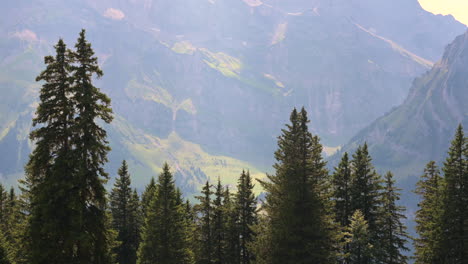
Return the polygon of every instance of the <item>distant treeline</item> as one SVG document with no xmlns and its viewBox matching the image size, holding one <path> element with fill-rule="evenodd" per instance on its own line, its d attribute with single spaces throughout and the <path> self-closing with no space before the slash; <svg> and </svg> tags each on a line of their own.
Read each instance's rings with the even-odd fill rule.
<svg viewBox="0 0 468 264">
<path fill-rule="evenodd" d="M 327 170 L 319 138 L 309 132 L 307 112 L 303 109 L 292 111 L 289 122 L 278 137 L 278 148 L 275 154 L 274 173 L 255 183 L 248 171 L 241 171 L 235 191 L 223 185 L 220 179 L 213 185 L 207 181 L 193 205 L 176 186 L 168 164 L 164 164 L 158 179 L 152 178 L 141 196 L 131 186 L 131 177 L 126 161 L 122 162 L 113 188 L 108 194 L 104 186 L 109 177 L 103 168 L 110 150 L 106 132 L 99 124 L 113 121 L 109 98 L 93 85 L 92 79 L 103 75 L 83 29 L 73 50 L 68 49 L 61 39 L 55 47 L 56 55 L 45 57 L 46 68 L 36 79 L 43 82 L 39 104 L 33 122 L 35 128 L 30 135 L 36 146 L 25 167 L 26 177 L 20 181 L 20 195 L 15 194 L 13 187 L 8 193 L 0 183 L 0 264 L 218 264 L 401 264 L 410 261 L 406 253 L 410 239 L 403 224 L 406 209 L 399 204 L 400 192 L 390 171 L 383 176 L 376 173 L 366 144 L 359 146 L 354 154 L 345 153 L 332 174 Z M 441 172 L 433 161 L 428 163 L 415 191 L 421 198 L 416 216 L 418 238 L 414 239 L 416 264 L 468 264 L 468 141 L 460 124 L 456 132 Z M 253 191 L 255 184 L 260 184 L 266 194 L 264 200 L 258 200 Z"/>
</svg>

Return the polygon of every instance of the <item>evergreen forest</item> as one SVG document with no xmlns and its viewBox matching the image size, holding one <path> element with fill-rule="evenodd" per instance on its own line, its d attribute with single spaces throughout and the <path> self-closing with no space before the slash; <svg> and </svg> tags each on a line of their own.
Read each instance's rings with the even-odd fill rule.
<svg viewBox="0 0 468 264">
<path fill-rule="evenodd" d="M 286 124 L 277 139 L 273 172 L 262 179 L 254 178 L 247 169 L 240 171 L 236 186 L 224 185 L 221 174 L 216 182 L 207 181 L 195 197 L 186 196 L 176 184 L 173 169 L 166 162 L 159 175 L 148 182 L 142 193 L 133 186 L 129 165 L 124 159 L 116 173 L 104 170 L 110 151 L 106 126 L 113 121 L 111 99 L 94 84 L 104 74 L 91 44 L 82 29 L 74 47 L 69 48 L 61 38 L 55 46 L 55 54 L 44 57 L 45 67 L 35 80 L 41 84 L 39 103 L 32 121 L 34 128 L 29 137 L 36 145 L 25 166 L 25 178 L 21 179 L 17 190 L 0 184 L 0 264 L 327 264 L 468 264 L 468 139 L 461 124 L 455 131 L 442 165 L 430 160 L 420 171 L 421 177 L 414 191 L 420 199 L 415 215 L 417 236 L 411 237 L 405 225 L 407 213 L 400 201 L 401 192 L 391 171 L 382 175 L 378 174 L 366 143 L 360 145 L 354 153 L 343 153 L 337 166 L 332 170 L 328 169 L 319 136 L 310 132 L 308 114 L 304 108 L 293 109 Z M 113 186 L 106 187 L 111 173 L 118 175 Z M 253 190 L 256 186 L 262 188 L 261 196 Z"/>
</svg>

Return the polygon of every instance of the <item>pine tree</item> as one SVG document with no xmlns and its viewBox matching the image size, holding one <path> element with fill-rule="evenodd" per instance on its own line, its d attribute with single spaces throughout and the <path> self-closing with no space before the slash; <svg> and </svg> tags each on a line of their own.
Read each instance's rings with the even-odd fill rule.
<svg viewBox="0 0 468 264">
<path fill-rule="evenodd" d="M 463 128 L 460 124 L 449 149 L 448 156 L 444 164 L 443 170 L 445 175 L 444 206 L 444 210 L 442 218 L 442 227 L 444 231 L 442 245 L 442 253 L 445 258 L 445 263 L 457 263 L 464 264 L 468 263 L 468 173 L 467 140 L 464 135 Z"/>
<path fill-rule="evenodd" d="M 381 206 L 382 202 L 381 198 L 382 182 L 380 175 L 376 173 L 371 161 L 372 159 L 368 152 L 367 143 L 358 148 L 353 156 L 352 165 L 352 176 L 351 193 L 352 209 L 353 211 L 360 210 L 363 215 L 367 223 L 371 241 L 370 242 L 373 246 L 374 253 L 372 258 L 375 260 L 368 259 L 364 259 L 364 264 L 376 262 L 375 256 L 379 250 L 378 236 L 380 231 L 378 224 L 378 222 L 380 215 L 379 207 Z"/>
<path fill-rule="evenodd" d="M 196 262 L 199 264 L 209 264 L 213 263 L 214 241 L 212 234 L 212 225 L 213 211 L 211 199 L 212 192 L 210 183 L 207 181 L 204 187 L 203 187 L 201 195 L 196 197 L 200 203 L 196 205 L 195 209 L 199 218 L 197 221 L 197 231 L 198 235 L 197 240 L 197 247 Z"/>
<path fill-rule="evenodd" d="M 185 204 L 178 202 L 182 200 L 178 195 L 174 180 L 167 163 L 163 167 L 163 171 L 158 178 L 156 191 L 150 201 L 150 205 L 148 209 L 142 234 L 142 241 L 138 253 L 138 264 L 173 264 L 178 263 L 183 264 L 192 262 L 187 231 Z"/>
<path fill-rule="evenodd" d="M 212 233 L 212 237 L 214 246 L 213 259 L 213 263 L 218 264 L 225 263 L 225 252 L 226 244 L 225 237 L 225 209 L 223 203 L 224 189 L 219 178 L 218 179 L 218 183 L 215 189 L 215 199 L 213 200 L 213 204 Z"/>
<path fill-rule="evenodd" d="M 364 216 L 360 210 L 356 210 L 352 216 L 350 220 L 350 224 L 345 235 L 349 250 L 346 256 L 350 264 L 360 264 L 364 263 L 371 257 L 372 253 L 372 246 L 370 243 L 370 235 L 367 222 L 364 217 Z"/>
<path fill-rule="evenodd" d="M 414 243 L 415 251 L 415 264 L 434 264 L 443 263 L 443 259 L 441 257 L 441 250 L 442 232 L 441 219 L 443 208 L 442 189 L 443 191 L 443 179 L 435 162 L 432 161 L 427 164 L 423 174 L 417 185 L 415 193 L 419 195 L 421 199 L 418 205 L 419 209 L 416 213 L 416 230 L 419 237 L 415 239 Z"/>
<path fill-rule="evenodd" d="M 150 203 L 151 198 L 154 196 L 154 192 L 156 191 L 156 182 L 154 178 L 155 177 L 152 177 L 149 184 L 146 186 L 144 191 L 142 195 L 141 203 L 141 207 L 143 218 L 146 218 L 148 210 Z"/>
<path fill-rule="evenodd" d="M 332 182 L 333 186 L 333 197 L 335 204 L 335 208 L 334 208 L 336 219 L 334 220 L 343 227 L 349 226 L 351 215 L 352 217 L 351 190 L 351 169 L 349 160 L 348 153 L 344 153 L 340 163 L 335 169 Z"/>
<path fill-rule="evenodd" d="M 405 208 L 396 204 L 400 199 L 400 189 L 396 188 L 392 173 L 388 172 L 385 176 L 385 185 L 382 197 L 381 217 L 379 221 L 380 232 L 379 233 L 379 240 L 380 250 L 379 259 L 381 263 L 392 264 L 403 264 L 407 263 L 408 257 L 404 255 L 402 251 L 410 251 L 406 246 L 408 235 L 406 229 L 406 227 L 401 221 L 407 218 L 404 214 Z"/>
<path fill-rule="evenodd" d="M 299 113 L 294 109 L 290 118 L 291 124 L 287 125 L 278 140 L 279 149 L 275 153 L 276 162 L 274 166 L 277 174 L 268 176 L 269 181 L 260 181 L 266 192 L 265 208 L 268 219 L 270 236 L 271 256 L 272 263 L 329 263 L 332 256 L 332 240 L 329 223 L 326 217 L 327 211 L 325 201 L 326 189 L 323 184 L 326 180 L 328 175 L 321 153 L 322 148 L 317 137 L 312 136 L 308 129 L 308 121 L 307 114 L 304 109 Z"/>
<path fill-rule="evenodd" d="M 75 114 L 74 101 L 70 99 L 72 93 L 70 72 L 72 60 L 64 42 L 60 39 L 55 48 L 56 53 L 55 57 L 49 56 L 45 57 L 46 68 L 35 80 L 44 82 L 40 92 L 40 102 L 36 112 L 36 116 L 33 120 L 33 126 L 38 127 L 30 133 L 30 138 L 37 143 L 26 167 L 26 171 L 29 183 L 30 214 L 27 235 L 31 240 L 29 247 L 30 263 L 72 263 L 75 255 L 74 250 L 78 230 L 75 217 L 76 213 L 70 192 L 75 189 L 72 182 L 75 162 L 73 156 L 71 139 L 74 122 L 73 118 Z"/>
<path fill-rule="evenodd" d="M 235 199 L 239 225 L 239 241 L 240 261 L 239 263 L 243 264 L 247 264 L 251 263 L 254 258 L 253 254 L 249 250 L 247 245 L 254 240 L 255 234 L 252 228 L 257 222 L 257 200 L 253 191 L 254 185 L 251 178 L 249 171 L 243 171 L 239 179 L 237 187 L 238 191 Z"/>
<path fill-rule="evenodd" d="M 139 219 L 139 199 L 136 193 L 132 192 L 130 175 L 128 171 L 128 166 L 125 159 L 118 171 L 119 176 L 116 180 L 114 187 L 110 195 L 110 208 L 112 215 L 112 228 L 117 231 L 118 235 L 117 240 L 121 243 L 115 250 L 117 257 L 117 262 L 123 264 L 132 264 L 136 263 L 136 254 L 138 247 L 139 240 L 138 235 L 138 224 L 137 219 Z"/>
</svg>

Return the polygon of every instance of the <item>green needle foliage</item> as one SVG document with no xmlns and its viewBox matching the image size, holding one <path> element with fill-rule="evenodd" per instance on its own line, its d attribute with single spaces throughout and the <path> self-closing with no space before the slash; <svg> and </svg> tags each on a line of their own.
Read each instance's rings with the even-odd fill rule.
<svg viewBox="0 0 468 264">
<path fill-rule="evenodd" d="M 12 264 L 11 260 L 10 259 L 10 255 L 8 249 L 10 248 L 9 244 L 8 244 L 3 232 L 0 232 L 0 264 Z"/>
<path fill-rule="evenodd" d="M 110 99 L 92 84 L 92 78 L 102 76 L 102 72 L 99 68 L 91 46 L 87 41 L 83 29 L 73 52 L 69 50 L 61 39 L 55 47 L 56 57 L 45 56 L 46 69 L 37 77 L 37 81 L 44 81 L 40 94 L 40 101 L 33 124 L 37 128 L 31 132 L 31 139 L 35 141 L 36 146 L 26 167 L 30 214 L 27 234 L 30 238 L 30 263 L 109 263 L 111 259 L 109 252 L 108 242 L 110 235 L 106 227 L 106 193 L 103 185 L 108 177 L 103 168 L 107 158 L 107 153 L 110 149 L 106 140 L 106 132 L 96 122 L 100 119 L 107 123 L 112 121 L 112 113 L 110 106 Z"/>
<path fill-rule="evenodd" d="M 112 216 L 112 228 L 118 232 L 117 240 L 121 243 L 115 250 L 117 257 L 117 262 L 121 264 L 136 264 L 136 255 L 140 239 L 139 236 L 140 227 L 139 223 L 140 219 L 139 198 L 137 193 L 132 191 L 131 186 L 131 179 L 126 161 L 123 161 L 121 166 L 118 171 L 119 176 L 116 180 L 114 187 L 110 195 L 110 208 Z"/>
<path fill-rule="evenodd" d="M 257 200 L 255 195 L 253 192 L 254 185 L 251 178 L 249 171 L 243 171 L 238 181 L 236 198 L 235 200 L 238 219 L 239 244 L 240 260 L 240 264 L 250 264 L 254 259 L 254 255 L 248 247 L 248 245 L 254 241 L 255 235 L 253 228 L 253 226 L 257 224 Z"/>
<path fill-rule="evenodd" d="M 349 225 L 352 214 L 351 193 L 351 186 L 352 182 L 351 173 L 351 165 L 349 160 L 348 153 L 344 153 L 340 163 L 335 169 L 332 182 L 333 186 L 333 199 L 335 203 L 335 221 L 343 227 L 345 227 Z"/>
<path fill-rule="evenodd" d="M 328 177 L 321 155 L 322 149 L 317 137 L 312 135 L 308 130 L 308 120 L 306 111 L 302 109 L 299 113 L 294 109 L 290 117 L 290 122 L 282 132 L 278 140 L 278 149 L 275 153 L 276 162 L 274 166 L 277 174 L 268 176 L 269 181 L 260 182 L 266 191 L 266 197 L 264 209 L 268 219 L 268 229 L 270 241 L 271 263 L 293 263 L 297 264 L 304 263 L 330 263 L 333 254 L 332 249 L 332 237 L 330 233 L 330 224 L 326 217 L 326 206 L 323 195 L 324 191 L 323 180 Z"/>
<path fill-rule="evenodd" d="M 363 264 L 373 263 L 377 261 L 377 252 L 379 249 L 379 237 L 380 228 L 378 224 L 380 213 L 379 209 L 382 205 L 381 192 L 382 188 L 382 180 L 379 174 L 377 174 L 372 164 L 372 159 L 368 151 L 367 143 L 362 146 L 358 147 L 351 162 L 352 166 L 352 180 L 351 191 L 352 211 L 360 210 L 363 215 L 367 223 L 371 241 L 370 242 L 373 246 L 374 253 L 372 257 L 367 258 L 368 256 L 363 260 Z"/>
<path fill-rule="evenodd" d="M 142 241 L 138 253 L 138 264 L 172 264 L 179 263 L 181 264 L 192 263 L 192 254 L 189 247 L 190 243 L 186 221 L 187 217 L 185 204 L 181 203 L 182 199 L 179 194 L 175 186 L 173 177 L 170 170 L 167 162 L 163 167 L 163 171 L 158 178 L 154 195 L 150 200 L 150 204 L 147 213 L 144 226 L 142 232 Z"/>
<path fill-rule="evenodd" d="M 207 181 L 201 192 L 201 195 L 195 197 L 198 199 L 199 203 L 195 208 L 198 217 L 197 222 L 197 229 L 198 237 L 197 235 L 196 263 L 201 264 L 209 264 L 213 263 L 214 255 L 213 257 L 215 247 L 214 242 L 214 238 L 212 233 L 213 217 L 213 209 L 211 199 L 212 192 L 210 183 Z"/>
<path fill-rule="evenodd" d="M 236 264 L 240 263 L 240 251 L 239 246 L 240 238 L 239 226 L 241 221 L 238 221 L 239 217 L 236 208 L 237 199 L 233 200 L 234 196 L 230 193 L 229 187 L 226 187 L 223 196 L 223 206 L 225 217 L 225 245 L 225 264 Z"/>
<path fill-rule="evenodd" d="M 144 191 L 142 195 L 141 204 L 141 208 L 143 217 L 146 218 L 148 211 L 148 209 L 150 205 L 150 201 L 152 197 L 153 197 L 156 190 L 156 182 L 154 178 L 155 177 L 152 177 L 149 184 L 146 186 Z"/>
<path fill-rule="evenodd" d="M 392 173 L 388 172 L 385 176 L 385 185 L 382 197 L 381 217 L 379 221 L 380 230 L 379 235 L 379 244 L 380 246 L 379 259 L 381 263 L 392 264 L 406 264 L 408 259 L 402 252 L 410 250 L 406 246 L 408 235 L 406 231 L 406 228 L 402 222 L 407 217 L 403 214 L 406 209 L 402 206 L 398 206 L 397 203 L 400 199 L 400 189 L 396 188 Z"/>
<path fill-rule="evenodd" d="M 36 81 L 44 81 L 40 94 L 40 102 L 36 112 L 36 116 L 33 120 L 33 126 L 39 127 L 32 131 L 30 137 L 36 142 L 36 146 L 26 167 L 26 173 L 30 176 L 31 215 L 28 229 L 31 240 L 30 263 L 74 263 L 78 254 L 83 252 L 76 252 L 81 225 L 77 206 L 75 202 L 78 198 L 76 192 L 79 187 L 73 184 L 74 173 L 77 163 L 72 148 L 72 138 L 74 126 L 75 102 L 69 98 L 73 92 L 71 70 L 72 57 L 64 42 L 60 39 L 55 47 L 56 57 L 45 56 L 46 69 L 37 77 Z"/>
<path fill-rule="evenodd" d="M 419 209 L 416 213 L 416 230 L 419 237 L 415 239 L 414 243 L 415 249 L 415 264 L 430 264 L 443 263 L 441 256 L 441 247 L 442 233 L 441 218 L 443 210 L 443 196 L 444 182 L 439 170 L 435 162 L 432 161 L 427 164 L 423 174 L 417 185 L 415 192 L 422 199 L 418 205 Z"/>
<path fill-rule="evenodd" d="M 213 263 L 218 264 L 225 263 L 226 258 L 225 255 L 226 242 L 225 237 L 225 213 L 225 209 L 223 203 L 224 193 L 224 189 L 219 178 L 218 179 L 218 183 L 215 189 L 215 198 L 213 201 L 213 208 L 212 231 L 212 236 L 214 244 L 213 259 Z"/>
<path fill-rule="evenodd" d="M 464 264 L 468 263 L 468 157 L 467 152 L 468 144 L 463 131 L 463 127 L 459 125 L 448 152 L 448 156 L 444 164 L 443 170 L 445 175 L 444 202 L 444 209 L 442 217 L 442 228 L 444 232 L 442 243 L 442 254 L 445 259 L 445 263 L 457 263 Z"/>
<path fill-rule="evenodd" d="M 349 262 L 347 263 L 354 264 L 361 264 L 371 258 L 373 246 L 370 243 L 370 235 L 367 222 L 364 217 L 364 216 L 360 210 L 356 210 L 352 216 L 350 220 L 350 224 L 345 235 L 346 241 L 349 251 L 345 257 Z"/>
</svg>

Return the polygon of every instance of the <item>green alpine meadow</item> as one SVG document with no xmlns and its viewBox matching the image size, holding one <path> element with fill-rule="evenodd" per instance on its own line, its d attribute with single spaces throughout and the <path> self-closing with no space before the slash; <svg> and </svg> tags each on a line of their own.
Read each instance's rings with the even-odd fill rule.
<svg viewBox="0 0 468 264">
<path fill-rule="evenodd" d="M 0 264 L 468 264 L 468 52 L 467 7 L 463 1 L 413 0 L 82 0 L 19 0 L 2 2 L 0 10 Z"/>
</svg>

